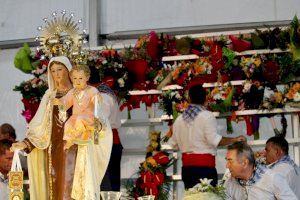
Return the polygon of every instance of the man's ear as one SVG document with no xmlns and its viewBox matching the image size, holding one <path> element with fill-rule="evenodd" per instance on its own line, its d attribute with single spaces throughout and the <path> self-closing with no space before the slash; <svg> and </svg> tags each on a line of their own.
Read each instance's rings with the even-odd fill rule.
<svg viewBox="0 0 300 200">
<path fill-rule="evenodd" d="M 242 163 L 243 167 L 247 167 L 249 164 L 249 160 L 245 158 L 243 158 Z"/>
</svg>

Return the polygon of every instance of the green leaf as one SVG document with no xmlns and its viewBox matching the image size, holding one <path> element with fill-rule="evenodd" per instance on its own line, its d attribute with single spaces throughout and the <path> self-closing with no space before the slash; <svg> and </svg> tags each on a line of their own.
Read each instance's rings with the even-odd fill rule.
<svg viewBox="0 0 300 200">
<path fill-rule="evenodd" d="M 24 43 L 24 46 L 19 50 L 15 56 L 14 60 L 14 64 L 16 68 L 17 68 L 25 73 L 30 73 L 34 68 L 31 63 L 31 55 L 30 57 L 31 51 L 27 43 Z"/>
</svg>

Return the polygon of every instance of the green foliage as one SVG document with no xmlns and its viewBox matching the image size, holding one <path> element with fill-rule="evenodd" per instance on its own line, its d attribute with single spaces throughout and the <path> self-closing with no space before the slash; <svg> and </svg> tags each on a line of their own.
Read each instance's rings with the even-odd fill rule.
<svg viewBox="0 0 300 200">
<path fill-rule="evenodd" d="M 22 71 L 22 72 L 27 73 L 32 73 L 30 72 L 36 68 L 32 65 L 31 51 L 28 44 L 26 43 L 24 43 L 24 46 L 20 49 L 19 50 L 15 56 L 14 61 L 14 63 L 15 67 Z"/>
</svg>

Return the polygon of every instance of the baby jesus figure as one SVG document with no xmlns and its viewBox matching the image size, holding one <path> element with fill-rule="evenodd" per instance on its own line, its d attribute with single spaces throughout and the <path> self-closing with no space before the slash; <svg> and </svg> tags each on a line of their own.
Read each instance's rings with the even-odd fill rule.
<svg viewBox="0 0 300 200">
<path fill-rule="evenodd" d="M 74 66 L 70 72 L 70 77 L 72 81 L 74 88 L 69 91 L 66 95 L 59 99 L 55 98 L 52 100 L 52 104 L 62 106 L 64 111 L 69 109 L 72 105 L 72 115 L 66 122 L 64 128 L 64 135 L 62 139 L 66 141 L 64 149 L 70 148 L 73 144 L 84 145 L 88 143 L 93 141 L 97 144 L 99 135 L 103 130 L 102 130 L 104 123 L 104 119 L 94 117 L 96 116 L 97 110 L 98 105 L 101 98 L 99 91 L 94 87 L 87 85 L 89 78 L 90 74 L 90 70 L 88 66 L 84 65 L 77 65 L 79 66 Z"/>
</svg>

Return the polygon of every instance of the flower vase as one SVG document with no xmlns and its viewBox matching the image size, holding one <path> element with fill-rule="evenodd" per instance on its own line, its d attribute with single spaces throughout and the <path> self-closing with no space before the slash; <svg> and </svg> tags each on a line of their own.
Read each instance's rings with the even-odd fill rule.
<svg viewBox="0 0 300 200">
<path fill-rule="evenodd" d="M 103 200 L 119 200 L 121 198 L 122 192 L 110 191 L 102 191 L 100 192 L 101 198 Z"/>
<path fill-rule="evenodd" d="M 144 196 L 138 197 L 138 200 L 155 200 L 155 196 L 153 195 L 148 195 Z"/>
<path fill-rule="evenodd" d="M 142 59 L 137 59 L 139 60 L 131 60 L 124 63 L 124 65 L 128 70 L 130 73 L 134 74 L 136 81 L 136 82 L 141 83 L 146 81 L 146 74 L 148 70 L 149 67 L 147 61 Z"/>
</svg>

